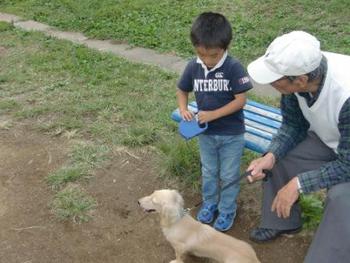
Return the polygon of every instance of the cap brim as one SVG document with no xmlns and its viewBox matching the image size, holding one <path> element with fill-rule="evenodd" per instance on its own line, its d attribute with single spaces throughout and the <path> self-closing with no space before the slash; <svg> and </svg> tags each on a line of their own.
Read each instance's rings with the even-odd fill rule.
<svg viewBox="0 0 350 263">
<path fill-rule="evenodd" d="M 260 84 L 268 84 L 273 82 L 283 77 L 283 75 L 279 74 L 276 73 L 272 71 L 265 65 L 264 60 L 264 56 L 262 56 L 249 64 L 247 68 L 247 70 L 251 78 L 256 82 Z"/>
</svg>

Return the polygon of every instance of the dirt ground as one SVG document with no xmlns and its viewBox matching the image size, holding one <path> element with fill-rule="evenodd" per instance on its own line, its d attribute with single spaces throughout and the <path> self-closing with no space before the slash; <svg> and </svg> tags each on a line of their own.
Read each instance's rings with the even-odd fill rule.
<svg viewBox="0 0 350 263">
<path fill-rule="evenodd" d="M 64 263 L 77 262 L 86 263 L 90 262 L 99 263 L 166 263 L 174 258 L 173 250 L 164 238 L 159 227 L 157 214 L 144 215 L 137 205 L 137 199 L 160 188 L 170 188 L 183 189 L 178 183 L 162 180 L 157 176 L 154 167 L 154 157 L 151 151 L 115 151 L 112 161 L 102 169 L 97 170 L 95 176 L 82 186 L 98 201 L 98 206 L 94 214 L 94 219 L 87 223 L 79 224 L 58 221 L 51 213 L 48 205 L 53 198 L 54 192 L 47 186 L 45 179 L 48 174 L 62 166 L 68 158 L 69 140 L 41 134 L 33 130 L 27 125 L 16 125 L 9 129 L 0 129 L 0 263 Z M 309 245 L 310 237 L 299 234 L 292 237 L 283 237 L 271 243 L 260 245 L 252 244 L 262 262 L 273 262 L 296 263 L 301 262 Z M 258 223 L 257 206 L 259 202 L 258 185 L 243 186 L 239 203 L 238 217 L 233 228 L 228 234 L 247 241 L 249 230 Z M 200 200 L 200 196 L 188 190 L 182 190 L 186 205 L 190 207 Z M 203 259 L 188 256 L 186 263 L 210 262 Z"/>
</svg>

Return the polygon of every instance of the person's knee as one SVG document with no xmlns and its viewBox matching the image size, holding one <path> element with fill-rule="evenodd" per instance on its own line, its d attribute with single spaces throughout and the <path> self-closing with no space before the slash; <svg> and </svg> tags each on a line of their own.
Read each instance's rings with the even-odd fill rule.
<svg viewBox="0 0 350 263">
<path fill-rule="evenodd" d="M 348 183 L 344 183 L 333 186 L 328 192 L 327 197 L 327 204 L 331 204 L 334 203 L 350 206 L 350 182 Z"/>
</svg>

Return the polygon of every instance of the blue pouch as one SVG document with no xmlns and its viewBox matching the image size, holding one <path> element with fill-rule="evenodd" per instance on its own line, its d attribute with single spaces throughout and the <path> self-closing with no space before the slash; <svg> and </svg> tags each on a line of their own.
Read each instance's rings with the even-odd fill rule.
<svg viewBox="0 0 350 263">
<path fill-rule="evenodd" d="M 179 129 L 178 129 L 181 136 L 187 140 L 191 139 L 196 136 L 202 133 L 208 128 L 208 124 L 207 123 L 203 124 L 199 124 L 197 120 L 197 118 L 194 118 L 190 121 L 181 120 L 179 124 Z"/>
</svg>

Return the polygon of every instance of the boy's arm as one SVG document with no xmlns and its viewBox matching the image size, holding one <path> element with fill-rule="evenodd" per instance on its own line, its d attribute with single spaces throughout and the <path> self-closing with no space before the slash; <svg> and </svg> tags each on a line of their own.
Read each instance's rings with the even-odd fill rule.
<svg viewBox="0 0 350 263">
<path fill-rule="evenodd" d="M 200 111 L 198 114 L 198 119 L 200 123 L 204 123 L 212 121 L 230 114 L 239 110 L 243 108 L 246 102 L 246 94 L 244 91 L 243 93 L 235 94 L 235 99 L 231 101 L 231 102 L 215 110 L 211 111 Z"/>
<path fill-rule="evenodd" d="M 188 110 L 188 95 L 189 93 L 182 90 L 178 88 L 176 93 L 177 97 L 177 100 L 181 117 L 185 120 L 189 121 L 193 118 L 193 114 L 192 112 Z"/>
</svg>

